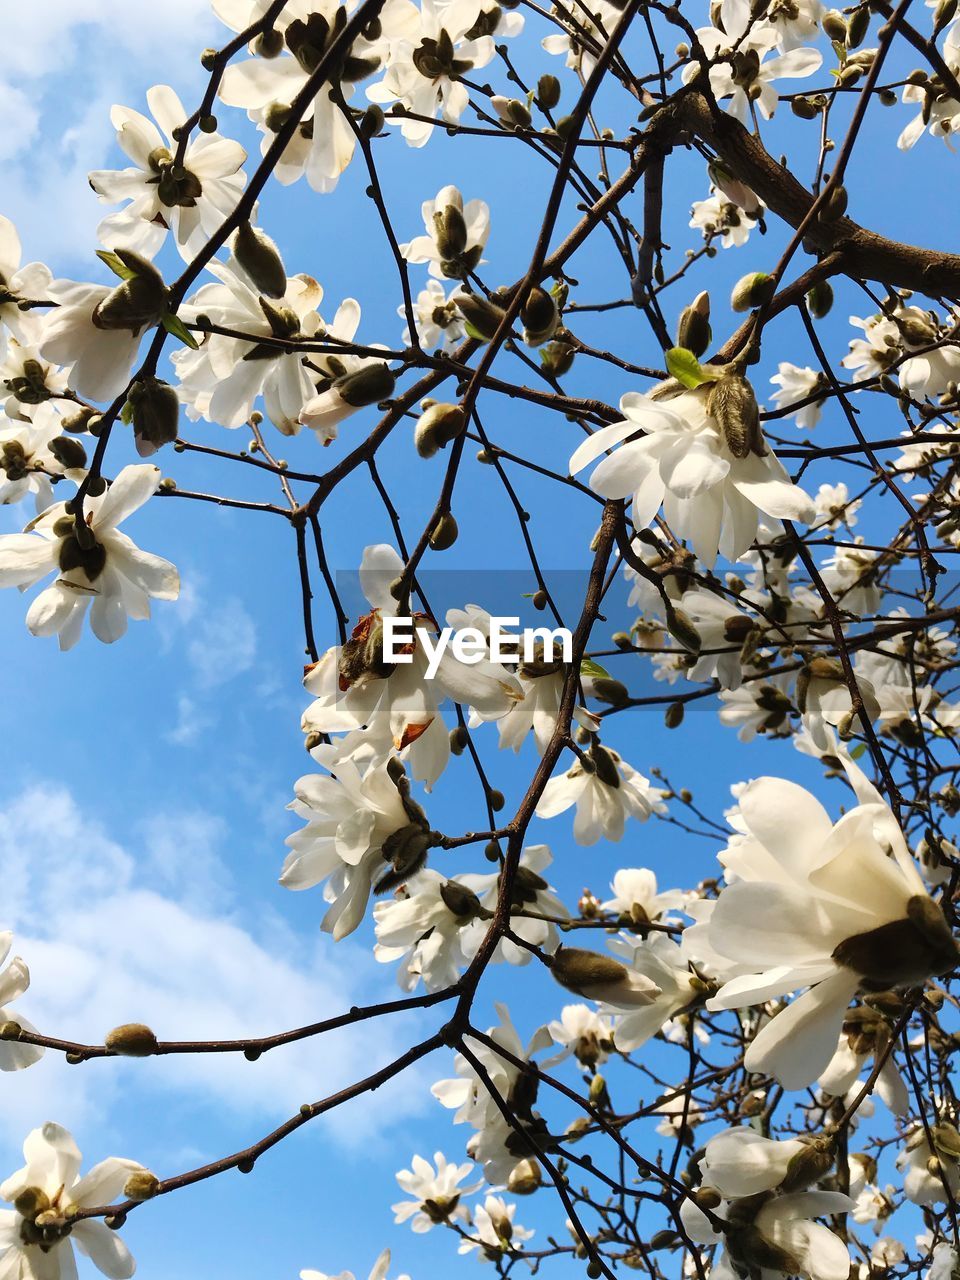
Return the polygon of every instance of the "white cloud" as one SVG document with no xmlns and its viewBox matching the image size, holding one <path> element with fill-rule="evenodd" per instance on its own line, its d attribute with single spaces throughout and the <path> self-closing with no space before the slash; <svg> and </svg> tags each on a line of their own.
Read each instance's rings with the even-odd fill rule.
<svg viewBox="0 0 960 1280">
<path fill-rule="evenodd" d="M 198 58 L 203 48 L 228 34 L 212 16 L 207 0 L 166 0 L 161 4 L 132 3 L 128 0 L 35 0 L 31 3 L 4 5 L 4 54 L 0 80 L 0 110 L 5 126 L 0 144 L 0 186 L 3 190 L 2 212 L 18 223 L 28 260 L 39 257 L 61 272 L 80 256 L 92 259 L 95 227 L 105 211 L 87 186 L 87 171 L 122 161 L 109 120 L 109 108 L 116 101 L 142 110 L 145 91 L 153 83 L 172 83 L 188 101 L 199 97 L 204 77 Z"/>
<path fill-rule="evenodd" d="M 256 927 L 250 929 L 233 909 L 237 890 L 218 851 L 228 834 L 220 822 L 200 813 L 150 817 L 138 830 L 135 855 L 113 840 L 61 786 L 32 786 L 0 810 L 0 882 L 4 885 L 2 927 L 15 930 L 15 949 L 30 966 L 32 984 L 15 1008 L 49 1034 L 95 1043 L 120 1022 L 147 1022 L 161 1039 L 237 1038 L 274 1032 L 330 1017 L 355 1004 L 392 996 L 389 972 L 377 968 L 368 953 L 350 941 L 335 946 L 326 938 L 305 945 L 265 909 L 258 909 Z M 215 1101 L 219 1110 L 267 1126 L 369 1072 L 405 1048 L 412 1028 L 395 1020 L 353 1028 L 268 1053 L 252 1064 L 239 1055 L 172 1056 L 133 1063 L 117 1060 L 68 1067 L 59 1054 L 48 1054 L 35 1068 L 3 1077 L 0 1092 L 0 1137 L 16 1143 L 31 1126 L 53 1118 L 69 1126 L 107 1122 L 118 1099 L 134 1097 L 137 1111 L 176 1097 L 199 1104 Z M 331 1116 L 330 1130 L 347 1143 L 365 1140 L 399 1116 L 426 1105 L 426 1089 L 405 1084 L 401 1109 L 397 1089 L 385 1089 Z M 177 1148 L 197 1135 L 172 1132 L 163 1139 Z"/>
<path fill-rule="evenodd" d="M 187 646 L 187 656 L 201 685 L 209 687 L 221 684 L 250 669 L 253 665 L 257 650 L 257 633 L 255 623 L 241 602 L 232 597 L 205 607 L 190 627 L 190 639 Z"/>
</svg>

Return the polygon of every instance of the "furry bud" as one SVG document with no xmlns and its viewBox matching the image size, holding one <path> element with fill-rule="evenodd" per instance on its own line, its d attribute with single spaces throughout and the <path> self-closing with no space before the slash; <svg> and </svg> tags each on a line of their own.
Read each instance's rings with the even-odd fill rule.
<svg viewBox="0 0 960 1280">
<path fill-rule="evenodd" d="M 466 424 L 463 411 L 458 405 L 446 403 L 435 403 L 425 410 L 418 421 L 415 430 L 415 445 L 421 457 L 430 458 L 464 432 Z"/>
<path fill-rule="evenodd" d="M 145 1201 L 154 1197 L 158 1193 L 160 1186 L 160 1181 L 153 1173 L 145 1169 L 133 1172 L 130 1176 L 124 1186 L 123 1193 L 127 1199 L 138 1201 Z"/>
<path fill-rule="evenodd" d="M 709 294 L 703 290 L 681 314 L 677 329 L 677 346 L 687 350 L 697 357 L 703 355 L 709 347 L 712 337 L 710 322 L 710 303 Z"/>
<path fill-rule="evenodd" d="M 493 338 L 506 314 L 499 306 L 475 294 L 463 293 L 454 299 L 467 324 L 470 336 L 487 341 Z"/>
<path fill-rule="evenodd" d="M 831 310 L 834 298 L 834 291 L 828 280 L 821 280 L 814 284 L 805 296 L 809 313 L 815 319 L 823 319 Z"/>
<path fill-rule="evenodd" d="M 105 1047 L 111 1052 L 121 1056 L 140 1057 L 150 1056 L 157 1051 L 158 1043 L 154 1032 L 146 1025 L 133 1023 L 120 1025 L 109 1032 L 104 1041 Z"/>
<path fill-rule="evenodd" d="M 456 542 L 459 532 L 457 522 L 451 513 L 447 512 L 442 516 L 434 527 L 430 537 L 429 544 L 432 550 L 441 551 L 448 549 Z"/>
<path fill-rule="evenodd" d="M 745 458 L 752 452 L 762 457 L 767 453 L 759 418 L 759 409 L 754 391 L 749 381 L 740 375 L 728 374 L 711 384 L 707 400 L 707 412 L 713 417 L 730 452 L 737 458 Z"/>
<path fill-rule="evenodd" d="M 242 224 L 234 237 L 232 249 L 237 262 L 249 277 L 258 291 L 269 298 L 278 299 L 283 297 L 287 288 L 287 277 L 283 262 L 274 241 L 262 231 L 248 221 Z"/>
<path fill-rule="evenodd" d="M 363 367 L 337 380 L 335 384 L 339 396 L 346 404 L 356 408 L 378 403 L 390 397 L 395 389 L 396 377 L 385 363 L 378 362 Z"/>
<path fill-rule="evenodd" d="M 731 295 L 731 307 L 734 312 L 742 313 L 769 303 L 775 289 L 775 280 L 768 273 L 756 272 L 743 276 L 735 285 Z"/>
</svg>

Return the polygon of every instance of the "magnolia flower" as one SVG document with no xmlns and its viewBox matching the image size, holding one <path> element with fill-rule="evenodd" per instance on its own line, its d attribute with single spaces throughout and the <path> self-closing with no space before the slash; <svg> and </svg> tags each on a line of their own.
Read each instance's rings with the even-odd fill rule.
<svg viewBox="0 0 960 1280">
<path fill-rule="evenodd" d="M 166 306 L 166 292 L 158 273 L 141 277 L 146 283 L 141 295 L 131 299 L 123 297 L 127 282 L 117 286 L 58 281 L 49 290 L 59 304 L 45 319 L 38 341 L 41 357 L 59 364 L 72 366 L 67 380 L 70 389 L 86 400 L 108 402 L 119 396 L 128 386 L 143 334 L 157 324 Z"/>
<path fill-rule="evenodd" d="M 465 331 L 462 315 L 454 302 L 459 293 L 459 289 L 453 291 L 449 298 L 439 280 L 430 279 L 413 301 L 414 319 L 419 343 L 426 350 L 440 349 L 449 351 L 465 337 Z M 405 326 L 402 336 L 404 346 L 410 346 L 412 339 L 409 327 Z M 406 320 L 407 314 L 405 306 L 401 305 L 397 310 L 398 315 Z"/>
<path fill-rule="evenodd" d="M 15 1204 L 14 1210 L 0 1212 L 0 1274 L 19 1280 L 73 1280 L 77 1275 L 72 1243 L 112 1280 L 124 1280 L 135 1272 L 135 1262 L 116 1230 L 110 1230 L 100 1218 L 72 1219 L 76 1210 L 112 1203 L 121 1197 L 130 1174 L 144 1171 L 135 1161 L 113 1157 L 96 1164 L 84 1177 L 78 1177 L 81 1155 L 70 1133 L 51 1121 L 30 1133 L 22 1146 L 27 1165 L 0 1185 L 0 1197 Z"/>
<path fill-rule="evenodd" d="M 615 872 L 611 886 L 613 897 L 601 904 L 602 910 L 628 917 L 632 922 L 640 924 L 658 919 L 666 911 L 683 906 L 686 895 L 678 890 L 658 892 L 657 881 L 654 871 L 646 868 L 621 868 Z"/>
<path fill-rule="evenodd" d="M 741 1218 L 737 1201 L 721 1203 L 711 1212 L 724 1223 L 720 1235 L 693 1200 L 683 1200 L 680 1211 L 686 1231 L 692 1240 L 705 1244 L 724 1243 L 727 1255 L 713 1263 L 712 1274 L 730 1276 L 754 1269 L 767 1280 L 782 1275 L 812 1280 L 848 1280 L 850 1260 L 846 1244 L 828 1228 L 813 1219 L 849 1211 L 853 1203 L 847 1195 L 835 1192 L 806 1191 L 771 1197 L 758 1208 L 752 1200 L 745 1203 Z"/>
<path fill-rule="evenodd" d="M 306 174 L 309 185 L 318 192 L 331 192 L 354 155 L 356 137 L 338 100 L 340 94 L 349 99 L 356 83 L 375 73 L 387 55 L 391 42 L 404 37 L 413 39 L 420 26 L 417 8 L 407 0 L 386 0 L 375 23 L 354 40 L 336 75 L 338 94 L 325 84 L 319 89 L 273 171 L 278 181 L 287 186 Z M 316 69 L 323 54 L 348 15 L 348 8 L 330 0 L 288 0 L 272 26 L 284 39 L 276 57 L 255 57 L 227 66 L 220 87 L 220 97 L 228 105 L 244 109 L 263 135 L 261 150 L 266 155 L 292 104 Z M 220 2 L 217 14 L 235 31 L 244 31 L 255 17 Z"/>
<path fill-rule="evenodd" d="M 19 342 L 11 337 L 0 364 L 0 383 L 10 394 L 3 408 L 9 418 L 19 418 L 25 414 L 30 416 L 34 409 L 49 401 L 61 401 L 60 409 L 67 414 L 75 407 L 65 401 L 64 394 L 67 390 L 68 373 L 58 365 L 42 358 L 36 346 Z"/>
<path fill-rule="evenodd" d="M 462 1255 L 478 1248 L 482 1260 L 497 1261 L 505 1251 L 517 1251 L 524 1241 L 529 1239 L 536 1233 L 513 1222 L 517 1205 L 507 1203 L 498 1196 L 488 1195 L 483 1205 L 477 1207 L 474 1214 L 474 1234 L 461 1240 L 458 1251 Z"/>
<path fill-rule="evenodd" d="M 850 688 L 840 663 L 820 656 L 813 658 L 801 674 L 798 684 L 798 704 L 803 714 L 803 723 L 816 747 L 822 752 L 829 751 L 831 738 L 829 726 L 838 729 L 842 736 L 863 727 L 860 713 L 854 714 Z M 864 712 L 871 723 L 879 717 L 882 708 L 871 680 L 858 668 L 854 674 Z"/>
<path fill-rule="evenodd" d="M 548 54 L 565 56 L 565 66 L 579 72 L 584 79 L 588 78 L 596 65 L 597 50 L 602 48 L 616 24 L 621 12 L 610 0 L 595 0 L 589 10 L 580 10 L 575 14 L 575 30 L 565 34 L 551 34 L 541 39 L 541 46 Z M 551 15 L 553 22 L 563 28 L 561 13 Z M 587 45 L 587 40 L 593 40 L 592 47 Z"/>
<path fill-rule="evenodd" d="M 363 776 L 351 760 L 336 760 L 336 777 L 314 774 L 303 776 L 295 785 L 295 799 L 288 807 L 308 824 L 285 840 L 291 850 L 285 861 L 279 882 L 288 889 L 303 890 L 325 880 L 324 899 L 331 904 L 320 927 L 337 941 L 354 931 L 362 920 L 376 877 L 387 872 L 389 860 L 416 852 L 421 866 L 429 841 L 425 823 L 418 824 L 418 812 L 397 786 L 386 765 L 373 766 Z M 318 748 L 314 754 L 325 758 L 330 749 Z"/>
<path fill-rule="evenodd" d="M 950 145 L 952 138 L 960 127 L 960 102 L 945 92 L 930 93 L 926 85 L 907 84 L 902 91 L 902 102 L 920 104 L 919 112 L 900 134 L 897 143 L 898 149 L 905 150 L 911 149 L 928 128 L 932 136 L 941 137 Z M 944 62 L 956 76 L 960 71 L 960 26 L 954 21 L 948 28 L 943 44 L 942 54 Z"/>
<path fill-rule="evenodd" d="M 42 324 L 42 312 L 33 309 L 21 310 L 18 303 L 42 301 L 49 297 L 52 275 L 48 268 L 40 263 L 21 264 L 22 252 L 21 243 L 15 226 L 9 219 L 0 215 L 0 336 L 4 326 L 21 343 L 26 345 L 36 340 Z"/>
<path fill-rule="evenodd" d="M 327 363 L 336 365 L 345 371 L 332 378 L 323 378 L 317 393 L 302 408 L 298 419 L 299 423 L 313 430 L 323 445 L 328 445 L 337 437 L 339 424 L 359 410 L 389 398 L 394 389 L 396 378 L 386 364 L 371 357 L 343 356 L 328 357 Z"/>
<path fill-rule="evenodd" d="M 734 560 L 747 551 L 757 534 L 758 511 L 776 519 L 786 518 L 807 523 L 813 518 L 813 505 L 807 494 L 791 483 L 785 470 L 769 450 L 761 455 L 751 448 L 743 457 L 735 456 L 717 422 L 708 411 L 708 389 L 700 388 L 660 400 L 630 392 L 619 401 L 626 420 L 597 429 L 573 454 L 569 466 L 574 474 L 610 448 L 614 451 L 594 469 L 589 486 L 606 499 L 633 497 L 632 518 L 637 530 L 647 528 L 663 505 L 666 521 L 680 537 L 689 538 L 696 553 L 707 567 L 712 567 L 719 552 Z"/>
<path fill-rule="evenodd" d="M 832 1097 L 844 1099 L 857 1084 L 864 1065 L 873 1058 L 876 1046 L 876 1035 L 865 1035 L 863 1023 L 855 1023 L 848 1034 L 846 1027 L 835 1052 L 816 1082 L 824 1092 Z M 874 1090 L 892 1113 L 899 1116 L 908 1113 L 909 1097 L 906 1086 L 897 1068 L 893 1053 L 887 1056 L 874 1084 Z M 851 1012 L 867 1012 L 863 1009 Z"/>
<path fill-rule="evenodd" d="M 689 226 L 700 231 L 708 242 L 719 236 L 722 248 L 740 247 L 746 243 L 751 232 L 757 225 L 759 211 L 751 213 L 724 196 L 711 185 L 711 196 L 704 200 L 692 203 Z"/>
<path fill-rule="evenodd" d="M 758 733 L 776 737 L 789 737 L 794 732 L 789 718 L 793 710 L 793 704 L 788 692 L 789 675 L 778 674 L 764 680 L 754 679 L 735 690 L 721 690 L 718 695 L 720 703 L 719 718 L 721 724 L 737 727 L 739 741 L 751 743 Z"/>
<path fill-rule="evenodd" d="M 158 84 L 147 91 L 147 104 L 160 129 L 149 118 L 130 108 L 113 105 L 110 118 L 120 146 L 135 166 L 122 170 L 100 170 L 89 174 L 89 182 L 104 203 L 130 202 L 124 209 L 105 218 L 98 227 L 98 238 L 108 248 L 126 247 L 151 258 L 161 248 L 169 228 L 184 259 L 190 260 L 233 210 L 246 183 L 242 168 L 247 151 L 237 142 L 216 133 L 200 132 L 189 141 L 180 164 L 176 162 L 179 145 L 173 132 L 185 124 L 188 115 L 173 88 Z"/>
<path fill-rule="evenodd" d="M 655 998 L 644 1007 L 633 1009 L 617 1020 L 615 1030 L 616 1047 L 623 1052 L 631 1052 L 655 1036 L 669 1019 L 686 1007 L 703 991 L 705 985 L 692 975 L 678 945 L 665 935 L 658 933 L 645 940 L 628 937 L 617 937 L 609 942 L 610 949 L 628 965 L 631 972 L 639 975 L 655 988 Z M 618 1006 L 612 1001 L 604 1001 L 604 1009 L 617 1010 Z"/>
<path fill-rule="evenodd" d="M 842 761 L 860 802 L 833 825 L 818 800 L 794 783 L 765 777 L 748 784 L 739 797 L 739 824 L 745 834 L 731 843 L 720 859 L 736 880 L 724 887 L 707 921 L 689 932 L 705 929 L 710 947 L 738 967 L 708 1004 L 711 1009 L 744 1008 L 806 987 L 810 989 L 762 1027 L 746 1051 L 745 1068 L 774 1075 L 787 1089 L 803 1088 L 823 1073 L 834 1053 L 848 1007 L 857 990 L 915 985 L 954 966 L 958 951 L 938 905 L 929 897 L 892 814 L 872 785 L 849 759 Z"/>
<path fill-rule="evenodd" d="M 190 319 L 205 315 L 215 326 L 251 335 L 250 339 L 208 334 L 196 352 L 183 347 L 171 356 L 180 380 L 179 392 L 192 418 L 200 417 L 231 429 L 246 424 L 258 398 L 262 395 L 267 416 L 285 436 L 297 433 L 302 405 L 314 395 L 315 383 L 297 348 L 256 343 L 257 338 L 290 340 L 322 338 L 326 329 L 317 309 L 323 297 L 323 288 L 307 274 L 288 277 L 285 295 L 279 300 L 264 300 L 237 262 L 233 258 L 229 263 L 211 262 L 207 267 L 221 283 L 203 285 L 181 310 Z M 350 299 L 340 308 L 335 326 L 348 315 L 359 320 L 359 306 Z"/>
<path fill-rule="evenodd" d="M 690 681 L 705 681 L 717 679 L 722 688 L 734 690 L 739 688 L 742 682 L 744 664 L 741 652 L 746 641 L 756 636 L 755 616 L 741 611 L 725 597 L 705 590 L 695 590 L 686 593 L 680 602 L 683 611 L 693 623 L 700 637 L 701 647 L 692 665 L 684 666 L 684 673 Z"/>
<path fill-rule="evenodd" d="M 593 845 L 602 837 L 615 843 L 623 837 L 626 818 L 632 817 L 645 822 L 652 813 L 666 813 L 662 791 L 652 786 L 647 778 L 637 772 L 614 751 L 595 743 L 588 753 L 596 768 L 588 773 L 579 759 L 566 773 L 555 775 L 546 785 L 536 809 L 538 818 L 552 818 L 576 804 L 574 837 L 578 844 Z"/>
<path fill-rule="evenodd" d="M 402 135 L 410 146 L 423 147 L 431 136 L 438 113 L 447 124 L 457 124 L 469 101 L 469 90 L 458 77 L 486 66 L 494 58 L 495 48 L 492 31 L 500 38 L 517 34 L 523 29 L 523 18 L 519 14 L 479 9 L 476 0 L 421 0 L 419 32 L 391 43 L 388 65 L 383 80 L 366 89 L 367 97 L 380 105 L 400 101 L 410 114 L 387 118 L 392 123 L 400 122 Z"/>
<path fill-rule="evenodd" d="M 467 1123 L 477 1130 L 493 1129 L 505 1123 L 498 1107 L 468 1060 L 458 1053 L 454 1063 L 456 1078 L 442 1080 L 432 1086 L 431 1093 L 447 1109 L 455 1110 L 454 1123 Z M 551 1035 L 545 1026 L 539 1027 L 525 1049 L 519 1038 L 506 1005 L 499 1003 L 495 1005 L 500 1025 L 487 1030 L 488 1037 L 522 1063 L 531 1059 L 535 1053 L 551 1044 Z M 515 1085 L 520 1081 L 520 1068 L 481 1042 L 471 1042 L 471 1052 L 481 1063 L 498 1095 L 509 1102 Z"/>
<path fill-rule="evenodd" d="M 816 49 L 796 48 L 765 60 L 779 39 L 777 31 L 761 24 L 754 26 L 749 5 L 741 2 L 732 3 L 728 1 L 724 8 L 724 31 L 709 27 L 697 29 L 697 36 L 712 64 L 709 73 L 711 89 L 718 100 L 729 98 L 727 110 L 744 125 L 749 125 L 753 104 L 767 120 L 776 112 L 779 98 L 773 82 L 779 79 L 805 77 L 818 70 L 822 64 L 822 56 Z M 688 61 L 682 73 L 683 83 L 690 83 L 699 72 L 699 64 Z"/>
<path fill-rule="evenodd" d="M 825 559 L 821 568 L 821 577 L 835 600 L 845 611 L 866 617 L 879 611 L 881 602 L 881 592 L 877 582 L 875 564 L 879 553 L 861 546 L 863 539 L 858 537 L 854 546 L 848 545 L 837 548 L 831 557 Z"/>
<path fill-rule="evenodd" d="M 710 1139 L 700 1164 L 704 1184 L 714 1189 L 726 1200 L 749 1197 L 773 1190 L 798 1191 L 822 1178 L 832 1166 L 834 1157 L 831 1143 L 824 1138 L 776 1140 L 767 1139 L 750 1126 L 728 1129 Z"/>
<path fill-rule="evenodd" d="M 391 1260 L 391 1250 L 387 1247 L 378 1256 L 367 1280 L 386 1280 Z M 345 1270 L 336 1276 L 330 1276 L 313 1269 L 305 1269 L 300 1271 L 300 1280 L 355 1280 L 354 1273 Z M 404 1275 L 397 1276 L 396 1280 L 410 1280 L 410 1276 Z"/>
<path fill-rule="evenodd" d="M 560 1019 L 548 1023 L 548 1030 L 554 1042 L 562 1047 L 562 1052 L 544 1061 L 544 1067 L 550 1067 L 573 1055 L 582 1066 L 589 1069 L 602 1065 L 606 1061 L 613 1049 L 613 1032 L 611 1019 L 591 1009 L 585 1004 L 564 1005 Z"/>
<path fill-rule="evenodd" d="M 74 516 L 59 502 L 31 522 L 24 533 L 0 536 L 0 586 L 16 586 L 24 590 L 57 569 L 60 576 L 33 600 L 26 617 L 28 629 L 37 636 L 59 635 L 60 648 L 67 651 L 78 641 L 89 605 L 92 632 L 104 643 L 112 643 L 126 633 L 128 618 L 143 620 L 150 618 L 150 599 L 173 600 L 179 596 L 179 574 L 171 563 L 139 548 L 116 527 L 155 494 L 161 477 L 160 468 L 148 464 L 125 467 L 101 496 L 85 498 L 85 532 L 79 539 Z"/>
<path fill-rule="evenodd" d="M 419 872 L 413 884 L 398 890 L 394 900 L 377 903 L 374 908 L 376 937 L 375 956 L 382 964 L 402 960 L 396 980 L 404 990 L 412 991 L 422 979 L 427 991 L 440 991 L 454 984 L 474 953 L 478 941 L 474 924 L 483 909 L 473 890 L 466 887 L 463 877 L 450 880 L 429 867 Z"/>
<path fill-rule="evenodd" d="M 555 952 L 558 942 L 556 927 L 551 920 L 568 918 L 568 911 L 542 874 L 554 862 L 549 848 L 546 844 L 527 846 L 522 850 L 513 883 L 510 926 L 512 932 L 525 941 L 549 953 Z M 476 895 L 486 918 L 495 910 L 500 892 L 501 872 L 485 874 L 464 874 L 458 878 L 461 884 Z M 501 938 L 492 958 L 496 962 L 503 960 L 514 965 L 524 965 L 530 962 L 532 952 L 508 938 Z M 482 920 L 476 920 L 467 941 L 471 957 L 487 929 Z M 529 912 L 529 916 L 515 914 L 522 911 Z"/>
<path fill-rule="evenodd" d="M 856 524 L 858 511 L 862 504 L 862 499 L 851 499 L 847 485 L 840 481 L 837 485 L 821 484 L 813 498 L 818 527 L 836 530 L 842 525 L 851 528 Z"/>
<path fill-rule="evenodd" d="M 489 207 L 483 200 L 473 199 L 464 204 L 460 191 L 455 186 L 449 185 L 442 188 L 434 199 L 423 202 L 421 210 L 426 233 L 400 246 L 401 253 L 408 262 L 415 264 L 429 263 L 429 274 L 439 280 L 446 277 L 461 278 L 474 271 L 483 261 L 481 256 L 489 235 L 490 225 Z"/>
<path fill-rule="evenodd" d="M 468 1186 L 459 1185 L 475 1170 L 470 1161 L 459 1165 L 448 1162 L 443 1153 L 438 1150 L 434 1156 L 435 1167 L 419 1155 L 412 1156 L 412 1169 L 403 1169 L 395 1175 L 401 1189 L 413 1198 L 393 1205 L 394 1223 L 408 1222 L 415 1233 L 422 1234 L 442 1223 L 459 1222 L 468 1223 L 470 1219 L 469 1209 L 460 1202 L 463 1195 L 475 1193 L 482 1185 L 482 1180 Z"/>
<path fill-rule="evenodd" d="M 360 586 L 372 608 L 357 624 L 347 645 L 328 650 L 305 678 L 305 686 L 316 699 L 301 719 L 304 732 L 341 733 L 366 729 L 355 744 L 369 758 L 385 759 L 390 753 L 409 750 L 413 776 L 434 783 L 449 758 L 449 738 L 438 710 L 445 697 L 473 708 L 483 720 L 494 720 L 505 714 L 523 695 L 519 685 L 501 666 L 484 660 L 472 665 L 458 661 L 448 648 L 439 659 L 432 679 L 427 678 L 428 660 L 421 639 L 413 639 L 409 661 L 388 665 L 383 662 L 383 618 L 398 615 L 398 603 L 389 589 L 403 571 L 403 562 L 394 548 L 381 543 L 365 548 L 359 573 Z M 420 614 L 414 622 L 434 633 L 437 624 Z"/>
<path fill-rule="evenodd" d="M 0 504 L 18 503 L 29 495 L 33 495 L 37 514 L 42 512 L 53 503 L 53 480 L 66 476 L 79 485 L 85 475 L 83 446 L 78 439 L 64 439 L 63 419 L 50 403 L 35 406 L 32 418 L 0 421 Z M 71 454 L 79 465 L 69 465 Z M 55 442 L 64 442 L 56 444 L 57 453 L 50 451 Z"/>
<path fill-rule="evenodd" d="M 15 1022 L 23 1029 L 29 1032 L 35 1032 L 36 1028 L 19 1014 L 12 1011 L 9 1006 L 28 989 L 30 982 L 29 969 L 19 956 L 13 958 L 0 975 L 0 1023 Z M 0 1045 L 0 1071 L 17 1071 L 33 1065 L 43 1056 L 44 1048 L 12 1040 L 1 1040 Z M 0 933 L 0 966 L 5 961 L 10 951 L 13 936 L 11 932 Z"/>
<path fill-rule="evenodd" d="M 951 1125 L 940 1125 L 933 1128 L 934 1148 L 930 1145 L 923 1129 L 918 1127 L 896 1159 L 896 1167 L 904 1176 L 904 1191 L 908 1199 L 917 1205 L 926 1206 L 953 1201 L 960 1193 L 960 1149 L 955 1136 L 958 1131 Z"/>
<path fill-rule="evenodd" d="M 779 362 L 778 373 L 770 378 L 770 382 L 781 389 L 770 397 L 781 411 L 787 411 L 787 416 L 793 417 L 798 427 L 806 429 L 813 429 L 819 420 L 823 409 L 824 398 L 816 399 L 794 411 L 789 408 L 799 401 L 804 400 L 825 387 L 824 375 L 808 367 L 801 367 L 788 362 Z"/>
</svg>

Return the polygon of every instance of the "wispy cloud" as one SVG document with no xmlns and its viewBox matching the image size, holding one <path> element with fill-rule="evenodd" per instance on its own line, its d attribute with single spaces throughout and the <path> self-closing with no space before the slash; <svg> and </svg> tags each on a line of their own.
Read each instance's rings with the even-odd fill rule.
<svg viewBox="0 0 960 1280">
<path fill-rule="evenodd" d="M 201 813 L 157 815 L 139 824 L 135 854 L 122 846 L 60 786 L 46 783 L 29 789 L 0 808 L 0 878 L 4 887 L 1 925 L 15 930 L 15 949 L 29 963 L 33 984 L 16 1008 L 47 1033 L 96 1042 L 115 1024 L 146 1021 L 161 1039 L 230 1038 L 264 1034 L 333 1016 L 383 990 L 388 977 L 359 945 L 299 940 L 275 914 L 259 908 L 252 926 L 238 914 L 236 888 L 222 854 L 228 832 L 219 821 Z M 68 1067 L 60 1055 L 50 1054 L 29 1070 L 4 1077 L 0 1098 L 0 1137 L 14 1143 L 32 1126 L 52 1117 L 68 1125 L 105 1123 L 118 1098 L 135 1095 L 140 1109 L 153 1099 L 214 1100 L 220 1110 L 271 1123 L 374 1069 L 402 1049 L 403 1026 L 395 1024 L 354 1028 L 270 1053 L 254 1064 L 239 1056 L 205 1055 Z M 397 1099 L 387 1090 L 333 1118 L 330 1130 L 346 1143 L 361 1141 L 393 1122 Z M 180 1145 L 191 1135 L 170 1132 L 169 1142 Z"/>
</svg>

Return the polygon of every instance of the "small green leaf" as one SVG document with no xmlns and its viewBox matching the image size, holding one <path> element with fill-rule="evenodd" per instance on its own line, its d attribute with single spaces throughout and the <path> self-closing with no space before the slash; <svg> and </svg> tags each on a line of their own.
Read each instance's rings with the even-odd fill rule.
<svg viewBox="0 0 960 1280">
<path fill-rule="evenodd" d="M 199 350 L 199 344 L 195 338 L 186 328 L 182 320 L 176 315 L 172 313 L 166 313 L 161 317 L 161 322 L 166 331 L 172 336 L 178 339 L 185 345 L 193 350 Z"/>
<path fill-rule="evenodd" d="M 122 262 L 118 255 L 110 251 L 102 250 L 97 250 L 96 254 L 114 274 L 122 280 L 128 280 L 133 278 L 136 273 Z"/>
<path fill-rule="evenodd" d="M 586 658 L 581 661 L 580 671 L 581 675 L 593 678 L 609 678 L 609 674 L 603 666 L 591 659 Z"/>
<path fill-rule="evenodd" d="M 703 367 L 695 355 L 684 347 L 674 347 L 667 351 L 666 356 L 667 369 L 671 376 L 688 388 L 693 389 L 704 383 L 716 381 L 717 375 Z"/>
<path fill-rule="evenodd" d="M 852 759 L 856 760 L 862 757 L 867 749 L 866 743 L 859 743 L 851 750 L 850 754 Z"/>
<path fill-rule="evenodd" d="M 465 331 L 468 337 L 475 340 L 484 343 L 488 343 L 489 339 L 472 325 L 470 322 L 465 320 L 464 325 Z"/>
<path fill-rule="evenodd" d="M 122 423 L 129 426 L 133 420 L 133 404 L 128 400 L 125 403 L 121 411 L 120 418 Z"/>
</svg>

